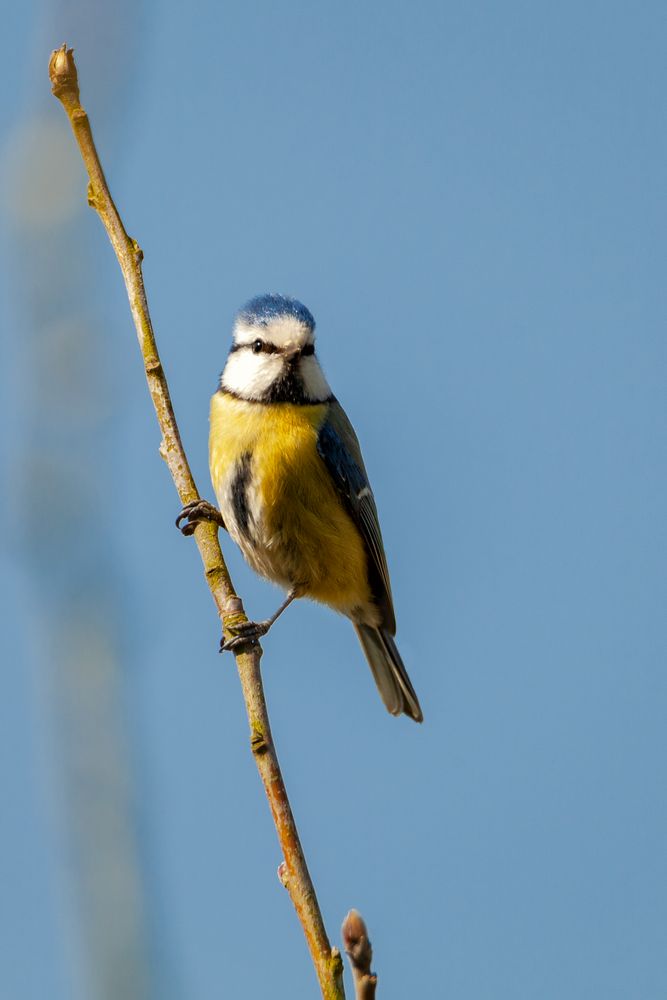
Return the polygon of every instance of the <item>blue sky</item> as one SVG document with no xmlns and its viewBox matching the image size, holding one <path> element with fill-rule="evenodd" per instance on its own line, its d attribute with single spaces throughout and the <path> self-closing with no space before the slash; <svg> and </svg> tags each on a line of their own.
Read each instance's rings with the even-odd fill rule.
<svg viewBox="0 0 667 1000">
<path fill-rule="evenodd" d="M 159 443 L 120 277 L 103 231 L 86 207 L 84 179 L 45 79 L 48 52 L 65 39 L 76 48 L 84 102 L 93 121 L 110 184 L 129 230 L 146 252 L 144 277 L 181 431 L 202 494 L 212 497 L 207 470 L 207 404 L 229 344 L 233 312 L 251 295 L 272 290 L 299 296 L 318 319 L 318 351 L 333 388 L 356 425 L 379 506 L 397 606 L 398 642 L 424 708 L 423 727 L 387 716 L 348 622 L 307 603 L 291 608 L 265 642 L 264 674 L 275 737 L 330 936 L 352 905 L 364 913 L 385 1000 L 426 993 L 459 1000 L 657 1000 L 666 994 L 665 12 L 662 3 L 44 4 L 14 13 L 10 45 L 2 61 L 18 97 L 3 106 L 2 459 L 10 482 L 1 565 L 7 622 L 4 697 L 0 701 L 2 992 L 22 1000 L 102 997 L 96 919 L 133 928 L 111 857 L 130 857 L 140 902 L 128 947 L 142 951 L 147 980 L 134 996 L 315 996 L 315 983 L 296 917 L 274 872 L 282 859 L 249 751 L 241 695 L 231 659 L 219 659 L 217 625 L 194 547 L 171 526 L 179 504 L 156 449 Z M 104 752 L 119 752 L 117 800 L 82 863 L 80 821 L 103 799 Z M 237 588 L 258 618 L 274 609 L 279 593 L 253 576 L 227 539 L 222 539 Z M 58 622 L 77 609 L 83 671 L 72 684 Z M 89 718 L 79 693 L 103 660 L 107 711 Z M 69 470 L 63 494 L 43 485 L 38 458 Z"/>
</svg>

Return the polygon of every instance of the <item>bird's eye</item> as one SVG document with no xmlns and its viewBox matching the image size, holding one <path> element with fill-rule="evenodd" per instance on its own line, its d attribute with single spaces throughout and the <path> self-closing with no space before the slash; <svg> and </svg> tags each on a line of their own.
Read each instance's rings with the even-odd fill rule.
<svg viewBox="0 0 667 1000">
<path fill-rule="evenodd" d="M 252 351 L 256 354 L 261 353 L 264 345 L 262 339 L 256 339 L 252 344 Z"/>
</svg>

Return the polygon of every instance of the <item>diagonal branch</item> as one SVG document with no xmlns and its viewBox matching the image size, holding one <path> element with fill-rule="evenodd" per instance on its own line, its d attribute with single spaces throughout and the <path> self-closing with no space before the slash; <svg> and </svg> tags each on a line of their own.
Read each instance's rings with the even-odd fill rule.
<svg viewBox="0 0 667 1000">
<path fill-rule="evenodd" d="M 142 252 L 135 240 L 128 236 L 112 199 L 95 146 L 88 117 L 80 102 L 77 73 L 72 50 L 64 46 L 51 54 L 49 70 L 53 93 L 61 102 L 67 114 L 89 176 L 88 202 L 98 213 L 110 239 L 122 271 L 142 354 L 148 385 L 162 434 L 161 452 L 166 461 L 182 504 L 197 500 L 199 496 L 182 444 L 154 335 L 142 275 Z M 271 733 L 260 671 L 261 648 L 258 644 L 235 655 L 250 728 L 251 746 L 270 806 L 284 858 L 284 881 L 302 925 L 324 1000 L 344 1000 L 341 954 L 330 946 L 286 791 Z M 200 522 L 193 533 L 204 565 L 205 575 L 225 631 L 229 635 L 229 628 L 247 620 L 241 600 L 235 593 L 218 541 L 216 526 L 209 522 Z"/>
</svg>

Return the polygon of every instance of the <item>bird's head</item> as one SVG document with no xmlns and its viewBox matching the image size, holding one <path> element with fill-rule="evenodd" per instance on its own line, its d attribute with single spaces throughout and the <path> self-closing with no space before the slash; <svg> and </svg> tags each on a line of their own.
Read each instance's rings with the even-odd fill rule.
<svg viewBox="0 0 667 1000">
<path fill-rule="evenodd" d="M 267 403 L 281 402 L 304 403 L 318 403 L 330 398 L 331 392 L 315 354 L 314 336 L 315 322 L 309 310 L 297 300 L 276 294 L 266 294 L 250 300 L 237 314 L 233 330 L 233 342 L 228 359 L 220 380 L 221 389 L 243 399 Z"/>
</svg>

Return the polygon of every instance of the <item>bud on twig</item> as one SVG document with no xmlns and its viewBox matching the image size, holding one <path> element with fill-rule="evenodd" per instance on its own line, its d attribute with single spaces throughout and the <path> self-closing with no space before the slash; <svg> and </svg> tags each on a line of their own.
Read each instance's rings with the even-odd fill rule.
<svg viewBox="0 0 667 1000">
<path fill-rule="evenodd" d="M 62 47 L 53 51 L 49 63 L 49 74 L 53 93 L 63 104 L 67 111 L 80 104 L 80 100 L 77 69 L 73 56 L 73 49 L 68 49 L 64 43 Z"/>
<path fill-rule="evenodd" d="M 286 863 L 283 860 L 278 867 L 277 872 L 278 877 L 283 886 L 287 889 L 289 875 Z"/>
<path fill-rule="evenodd" d="M 351 962 L 355 986 L 355 992 L 356 1000 L 374 1000 L 377 982 L 377 976 L 371 973 L 372 949 L 365 923 L 358 911 L 351 909 L 347 915 L 343 923 L 341 930 L 345 950 Z"/>
</svg>

